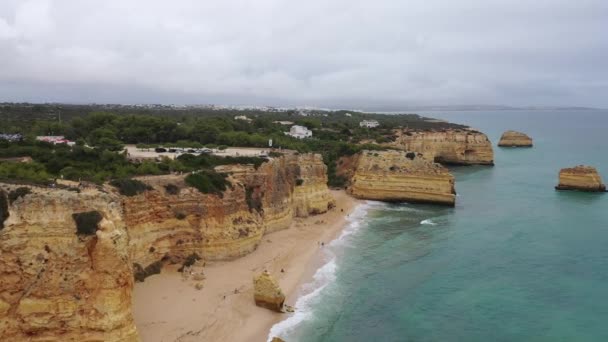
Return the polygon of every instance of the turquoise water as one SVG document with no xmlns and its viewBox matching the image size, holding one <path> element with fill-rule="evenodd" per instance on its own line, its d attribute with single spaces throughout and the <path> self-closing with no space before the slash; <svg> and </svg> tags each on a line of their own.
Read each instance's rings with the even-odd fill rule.
<svg viewBox="0 0 608 342">
<path fill-rule="evenodd" d="M 584 163 L 596 166 L 606 179 L 608 175 L 608 157 L 605 131 L 608 127 L 608 111 L 588 112 L 474 112 L 428 113 L 428 115 L 470 125 L 487 133 L 495 146 L 503 130 L 512 129 L 524 131 L 533 137 L 535 145 L 533 149 L 503 149 L 495 147 L 495 167 L 467 167 L 453 168 L 458 196 L 455 209 L 423 205 L 368 203 L 358 208 L 341 238 L 327 246 L 327 264 L 316 273 L 314 282 L 301 289 L 305 295 L 297 303 L 298 314 L 272 328 L 271 333 L 291 341 L 608 341 L 608 195 L 553 191 L 560 168 Z"/>
</svg>

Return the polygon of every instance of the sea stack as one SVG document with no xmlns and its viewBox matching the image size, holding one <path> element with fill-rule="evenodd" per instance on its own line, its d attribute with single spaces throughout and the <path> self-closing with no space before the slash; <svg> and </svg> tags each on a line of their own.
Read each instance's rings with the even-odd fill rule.
<svg viewBox="0 0 608 342">
<path fill-rule="evenodd" d="M 279 286 L 276 280 L 270 275 L 268 271 L 265 271 L 254 279 L 254 299 L 257 306 L 264 307 L 273 311 L 282 312 L 283 305 L 285 300 L 285 296 Z"/>
<path fill-rule="evenodd" d="M 499 147 L 532 147 L 533 145 L 532 139 L 527 135 L 523 133 L 509 130 L 503 133 L 500 140 L 498 144 Z"/>
<path fill-rule="evenodd" d="M 574 190 L 590 192 L 606 192 L 606 187 L 602 182 L 600 175 L 594 167 L 580 165 L 575 167 L 561 169 L 559 175 L 559 183 L 556 187 L 557 190 Z"/>
</svg>

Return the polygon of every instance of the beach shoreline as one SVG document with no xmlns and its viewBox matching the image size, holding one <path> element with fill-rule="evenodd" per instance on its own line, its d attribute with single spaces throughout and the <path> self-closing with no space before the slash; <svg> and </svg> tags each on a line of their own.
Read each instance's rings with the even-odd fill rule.
<svg viewBox="0 0 608 342">
<path fill-rule="evenodd" d="M 178 341 L 266 341 L 271 327 L 290 316 L 286 314 L 273 312 L 256 306 L 253 300 L 253 277 L 266 269 L 276 278 L 287 297 L 285 304 L 295 306 L 301 285 L 310 281 L 318 267 L 322 266 L 323 248 L 321 243 L 326 244 L 338 237 L 347 224 L 347 217 L 360 202 L 341 191 L 333 190 L 332 194 L 336 199 L 337 206 L 327 213 L 294 220 L 291 228 L 265 235 L 255 252 L 233 261 L 211 262 L 206 264 L 202 291 L 194 288 L 196 281 L 184 281 L 174 266 L 166 267 L 160 275 L 151 276 L 143 282 L 135 285 L 133 300 L 133 311 L 136 325 L 143 342 Z"/>
</svg>

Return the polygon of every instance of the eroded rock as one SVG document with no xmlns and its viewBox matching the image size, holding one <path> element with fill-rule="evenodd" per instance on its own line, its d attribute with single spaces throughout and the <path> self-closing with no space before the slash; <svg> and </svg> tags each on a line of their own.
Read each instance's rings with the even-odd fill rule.
<svg viewBox="0 0 608 342">
<path fill-rule="evenodd" d="M 453 206 L 455 202 L 454 178 L 445 167 L 421 158 L 415 158 L 411 159 L 407 157 L 407 152 L 392 150 L 387 151 L 364 151 L 354 156 L 353 160 L 347 164 L 351 167 L 349 193 L 358 198 L 394 202 L 415 202 L 439 204 Z"/>
<path fill-rule="evenodd" d="M 600 175 L 594 167 L 580 165 L 575 167 L 561 169 L 559 173 L 559 182 L 555 189 L 560 190 L 574 190 L 590 192 L 606 192 L 606 187 L 603 183 Z"/>
<path fill-rule="evenodd" d="M 279 286 L 278 282 L 272 277 L 268 271 L 265 271 L 254 279 L 254 299 L 257 306 L 264 307 L 273 311 L 282 312 L 283 305 L 285 300 L 285 296 Z"/>
<path fill-rule="evenodd" d="M 486 135 L 477 131 L 461 129 L 448 129 L 440 131 L 419 131 L 404 129 L 400 130 L 395 130 L 396 141 L 386 144 L 392 148 L 421 153 L 428 160 L 444 164 L 465 165 L 494 165 L 492 144 Z"/>
<path fill-rule="evenodd" d="M 532 147 L 533 143 L 532 139 L 527 135 L 523 133 L 515 131 L 510 130 L 503 133 L 497 146 L 504 147 Z"/>
</svg>

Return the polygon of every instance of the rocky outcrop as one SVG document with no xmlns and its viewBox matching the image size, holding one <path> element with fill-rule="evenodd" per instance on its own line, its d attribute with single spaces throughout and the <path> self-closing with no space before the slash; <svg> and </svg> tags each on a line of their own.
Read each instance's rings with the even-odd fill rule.
<svg viewBox="0 0 608 342">
<path fill-rule="evenodd" d="M 532 139 L 527 135 L 523 133 L 514 131 L 505 131 L 502 135 L 498 144 L 499 147 L 532 147 L 533 143 Z"/>
<path fill-rule="evenodd" d="M 121 200 L 116 196 L 95 190 L 88 190 L 80 193 L 64 190 L 31 189 L 31 193 L 16 200 L 8 207 L 9 214 L 0 233 L 0 341 L 139 341 L 131 312 L 131 295 L 133 280 L 128 249 L 129 238 L 122 216 Z M 79 213 L 95 213 L 96 219 L 90 222 L 91 231 L 77 226 L 76 221 Z M 12 186 L 2 185 L 6 190 L 13 190 Z"/>
<path fill-rule="evenodd" d="M 277 281 L 266 271 L 254 278 L 254 299 L 257 306 L 263 307 L 274 311 L 281 312 L 282 310 L 285 299 L 285 295 L 280 288 Z"/>
<path fill-rule="evenodd" d="M 606 192 L 606 187 L 602 182 L 600 175 L 594 167 L 580 165 L 572 168 L 565 168 L 560 170 L 559 175 L 559 182 L 555 189 L 560 190 L 576 190 L 590 192 Z"/>
<path fill-rule="evenodd" d="M 317 154 L 303 154 L 298 156 L 297 161 L 297 168 L 294 195 L 294 203 L 295 215 L 298 217 L 306 217 L 312 215 L 323 213 L 335 206 L 335 201 L 328 190 L 327 183 L 328 179 L 326 166 L 323 162 L 321 155 Z"/>
<path fill-rule="evenodd" d="M 386 201 L 432 203 L 453 206 L 455 201 L 454 178 L 445 167 L 424 159 L 419 153 L 391 150 L 387 151 L 364 151 L 354 156 L 352 161 L 341 163 L 353 169 L 350 173 L 344 172 L 343 174 L 350 176 L 350 185 L 347 191 L 356 198 Z"/>
<path fill-rule="evenodd" d="M 198 258 L 209 260 L 223 260 L 235 258 L 253 251 L 266 233 L 289 227 L 294 217 L 325 212 L 335 204 L 326 184 L 326 168 L 319 155 L 303 154 L 288 154 L 268 161 L 257 168 L 251 165 L 225 166 L 219 170 L 231 174 L 227 177 L 231 185 L 222 194 L 204 194 L 184 184 L 185 175 L 164 175 L 138 178 L 150 187 L 145 192 L 129 197 L 120 195 L 111 185 L 77 191 L 42 188 L 33 189 L 31 193 L 19 196 L 7 196 L 17 188 L 11 185 L 0 185 L 0 249 L 0 341 L 49 340 L 74 341 L 134 341 L 138 339 L 131 312 L 131 294 L 135 274 L 140 281 L 150 274 L 158 273 L 165 263 L 189 263 Z M 278 307 L 276 295 L 267 301 Z"/>
<path fill-rule="evenodd" d="M 420 131 L 404 129 L 395 131 L 395 141 L 384 145 L 397 149 L 422 153 L 424 158 L 436 162 L 444 164 L 463 165 L 494 165 L 494 160 L 493 151 L 491 143 L 486 135 L 480 132 L 470 130 L 452 129 L 440 131 Z"/>
</svg>

